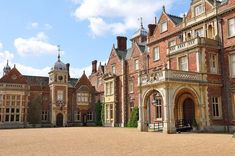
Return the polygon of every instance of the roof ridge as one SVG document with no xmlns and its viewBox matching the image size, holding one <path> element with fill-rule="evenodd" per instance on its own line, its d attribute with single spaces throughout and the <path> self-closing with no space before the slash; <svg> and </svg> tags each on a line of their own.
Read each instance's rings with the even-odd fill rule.
<svg viewBox="0 0 235 156">
<path fill-rule="evenodd" d="M 167 13 L 168 16 L 170 16 L 178 18 L 183 19 L 182 17 L 175 15 L 174 15 Z"/>
</svg>

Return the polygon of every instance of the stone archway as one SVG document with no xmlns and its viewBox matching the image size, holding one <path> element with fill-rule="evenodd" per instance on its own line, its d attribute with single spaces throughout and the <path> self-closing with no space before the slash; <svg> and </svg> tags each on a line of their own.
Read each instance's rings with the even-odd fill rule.
<svg viewBox="0 0 235 156">
<path fill-rule="evenodd" d="M 63 114 L 62 113 L 58 113 L 56 117 L 56 126 L 59 127 L 63 127 Z"/>
<path fill-rule="evenodd" d="M 185 88 L 177 92 L 175 99 L 174 109 L 174 113 L 175 123 L 176 128 L 187 126 L 192 128 L 194 126 L 198 126 L 198 121 L 200 121 L 200 111 L 198 102 L 198 98 L 196 94 L 191 89 Z"/>
<path fill-rule="evenodd" d="M 148 91 L 147 91 L 145 95 L 144 96 L 144 101 L 143 99 L 144 104 L 143 107 L 144 105 L 142 112 L 143 110 L 143 118 L 145 126 L 146 129 L 149 130 L 157 131 L 162 130 L 163 126 L 163 118 L 164 114 L 163 107 L 163 98 L 161 94 L 158 90 L 153 89 Z"/>
</svg>

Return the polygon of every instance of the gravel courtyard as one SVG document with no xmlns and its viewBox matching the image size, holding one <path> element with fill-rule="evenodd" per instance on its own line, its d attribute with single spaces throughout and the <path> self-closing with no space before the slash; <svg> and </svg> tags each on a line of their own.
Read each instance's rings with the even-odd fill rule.
<svg viewBox="0 0 235 156">
<path fill-rule="evenodd" d="M 235 138 L 232 138 L 232 134 L 192 134 L 188 133 L 182 134 L 166 134 L 151 132 L 139 132 L 135 129 L 121 128 L 94 128 L 82 127 L 80 128 L 56 128 L 34 129 L 24 129 L 4 130 L 0 130 L 0 155 L 13 156 L 22 155 L 37 156 L 56 155 L 60 156 L 69 155 L 73 156 L 92 155 L 98 156 L 100 155 L 104 156 L 123 155 L 121 156 L 134 155 L 152 155 L 156 156 L 159 155 L 166 156 L 171 155 L 175 156 L 179 155 L 192 156 L 200 155 L 213 156 L 235 156 Z"/>
</svg>

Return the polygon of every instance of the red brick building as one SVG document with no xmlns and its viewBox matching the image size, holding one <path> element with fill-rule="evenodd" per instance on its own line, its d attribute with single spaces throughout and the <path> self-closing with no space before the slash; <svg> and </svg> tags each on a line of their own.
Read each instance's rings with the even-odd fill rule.
<svg viewBox="0 0 235 156">
<path fill-rule="evenodd" d="M 54 65 L 49 73 L 49 77 L 27 76 L 20 73 L 15 66 L 11 69 L 8 63 L 4 69 L 4 74 L 0 81 L 0 127 L 3 128 L 26 127 L 44 127 L 55 126 L 59 127 L 64 126 L 72 126 L 95 125 L 96 121 L 95 104 L 95 89 L 90 82 L 85 73 L 78 79 L 70 78 L 69 71 L 69 64 L 65 64 L 60 60 L 60 56 L 58 56 L 58 60 Z"/>
<path fill-rule="evenodd" d="M 131 39 L 132 43 L 131 48 L 127 49 L 126 44 L 127 37 L 117 37 L 117 47 L 112 48 L 108 61 L 104 71 L 104 96 L 106 125 L 114 126 L 116 125 L 125 126 L 130 116 L 131 109 L 134 105 L 139 107 L 139 130 L 144 131 L 149 130 L 156 126 L 162 127 L 164 132 L 173 133 L 182 128 L 193 128 L 198 131 L 233 131 L 235 128 L 234 120 L 235 108 L 235 93 L 233 83 L 235 64 L 234 48 L 235 42 L 234 38 L 235 34 L 235 0 L 218 1 L 210 0 L 192 0 L 190 7 L 186 15 L 180 17 L 169 14 L 164 7 L 158 21 L 153 24 L 148 25 L 149 30 L 148 33 L 143 29 L 142 24 L 140 29 Z"/>
</svg>

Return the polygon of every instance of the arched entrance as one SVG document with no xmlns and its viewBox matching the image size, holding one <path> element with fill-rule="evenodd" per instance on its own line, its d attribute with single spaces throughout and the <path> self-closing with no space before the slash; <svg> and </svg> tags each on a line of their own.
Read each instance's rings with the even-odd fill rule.
<svg viewBox="0 0 235 156">
<path fill-rule="evenodd" d="M 163 100 L 162 96 L 159 91 L 155 90 L 151 90 L 145 95 L 144 100 L 144 112 L 143 116 L 144 120 L 144 123 L 148 131 L 161 131 L 163 128 Z"/>
<path fill-rule="evenodd" d="M 64 114 L 61 113 L 57 114 L 56 119 L 56 126 L 59 127 L 63 127 L 63 115 Z"/>
<path fill-rule="evenodd" d="M 192 91 L 188 89 L 182 89 L 182 90 L 178 92 L 175 99 L 174 114 L 176 131 L 186 131 L 190 130 L 194 127 L 198 128 L 197 122 L 199 118 L 200 115 L 199 115 L 198 100 L 196 94 Z"/>
</svg>

